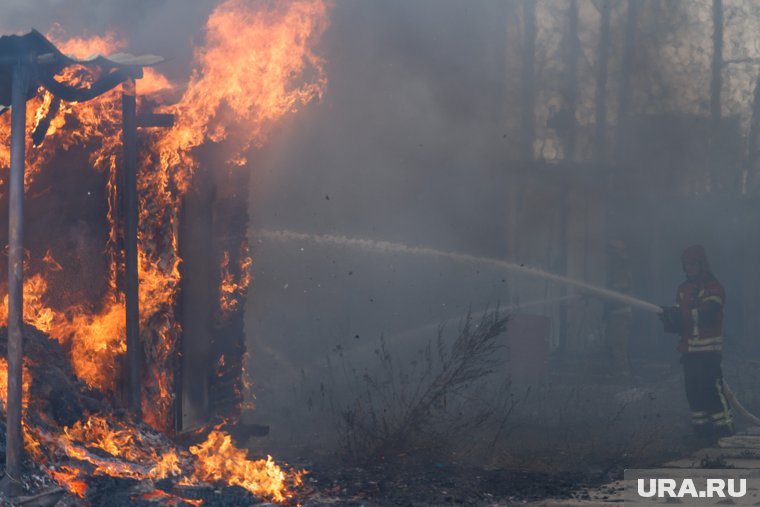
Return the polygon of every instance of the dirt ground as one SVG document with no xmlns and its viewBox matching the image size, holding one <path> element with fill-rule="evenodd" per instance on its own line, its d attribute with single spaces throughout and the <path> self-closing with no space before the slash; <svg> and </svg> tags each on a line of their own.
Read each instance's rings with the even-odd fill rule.
<svg viewBox="0 0 760 507">
<path fill-rule="evenodd" d="M 563 373 L 546 385 L 532 388 L 530 395 L 523 397 L 495 438 L 496 426 L 486 424 L 458 434 L 449 434 L 446 440 L 420 440 L 418 446 L 401 451 L 383 452 L 375 449 L 372 456 L 346 452 L 335 433 L 330 433 L 319 420 L 326 415 L 313 411 L 300 419 L 300 430 L 289 434 L 285 427 L 273 423 L 271 436 L 254 441 L 256 449 L 269 449 L 275 457 L 296 468 L 309 470 L 302 498 L 306 505 L 341 502 L 345 505 L 363 505 L 368 507 L 488 506 L 517 505 L 549 498 L 606 500 L 604 485 L 621 478 L 624 469 L 653 467 L 696 451 L 700 444 L 692 439 L 679 367 L 661 363 L 633 377 L 617 377 L 572 365 L 573 374 Z M 753 372 L 731 360 L 726 361 L 738 391 L 751 384 Z M 752 405 L 756 402 L 749 393 L 740 393 Z"/>
<path fill-rule="evenodd" d="M 557 475 L 537 472 L 480 467 L 406 460 L 401 459 L 394 462 L 378 462 L 361 466 L 338 466 L 334 461 L 316 462 L 312 464 L 312 472 L 306 480 L 307 487 L 316 491 L 311 499 L 332 498 L 345 502 L 373 507 L 405 506 L 403 507 L 511 505 L 547 498 L 583 498 L 588 496 L 588 488 L 600 485 L 601 478 L 568 473 Z"/>
</svg>

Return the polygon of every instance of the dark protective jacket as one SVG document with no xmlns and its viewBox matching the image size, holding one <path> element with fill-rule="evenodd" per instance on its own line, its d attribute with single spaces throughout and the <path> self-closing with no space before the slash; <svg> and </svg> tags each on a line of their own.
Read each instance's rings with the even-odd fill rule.
<svg viewBox="0 0 760 507">
<path fill-rule="evenodd" d="M 681 318 L 681 326 L 680 330 L 681 340 L 677 350 L 685 353 L 708 352 L 718 352 L 722 350 L 723 338 L 723 311 L 725 303 L 725 291 L 723 287 L 711 272 L 704 248 L 700 245 L 694 245 L 685 250 L 681 258 L 682 262 L 689 260 L 698 262 L 700 268 L 699 275 L 693 280 L 686 280 L 678 287 L 676 302 Z"/>
</svg>

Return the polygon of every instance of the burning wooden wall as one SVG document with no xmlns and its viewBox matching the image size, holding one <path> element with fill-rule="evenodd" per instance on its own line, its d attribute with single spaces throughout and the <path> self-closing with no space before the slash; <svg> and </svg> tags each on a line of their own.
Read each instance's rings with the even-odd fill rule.
<svg viewBox="0 0 760 507">
<path fill-rule="evenodd" d="M 244 398 L 244 351 L 243 306 L 251 263 L 246 244 L 248 177 L 246 157 L 265 142 L 278 118 L 321 96 L 326 84 L 322 61 L 312 50 L 326 26 L 327 5 L 321 0 L 255 5 L 238 0 L 225 0 L 211 13 L 205 32 L 205 45 L 196 49 L 194 68 L 187 83 L 178 86 L 149 68 L 137 85 L 137 109 L 173 114 L 175 121 L 171 128 L 142 128 L 137 139 L 138 244 L 142 421 L 133 420 L 115 407 L 123 404 L 122 380 L 126 348 L 125 333 L 123 192 L 122 91 L 117 88 L 85 103 L 57 101 L 42 88 L 27 104 L 27 256 L 25 264 L 24 318 L 36 351 L 53 351 L 62 360 L 61 373 L 74 397 L 96 393 L 97 403 L 79 411 L 79 421 L 40 420 L 44 412 L 29 409 L 23 418 L 27 452 L 73 494 L 84 496 L 83 480 L 101 475 L 130 480 L 181 478 L 184 482 L 221 482 L 278 500 L 284 499 L 286 475 L 271 459 L 247 460 L 246 451 L 235 446 L 230 435 L 207 425 L 216 416 L 235 417 Z M 83 55 L 116 53 L 125 43 L 111 36 L 55 41 L 63 52 Z M 179 429 L 205 425 L 190 448 L 182 450 L 166 437 Z M 96 78 L 89 69 L 71 65 L 60 78 L 85 89 Z M 6 115 L 0 122 L 0 179 L 7 182 L 9 126 Z M 32 390 L 40 384 L 38 363 L 30 355 L 25 366 Z M 43 137 L 30 135 L 41 122 L 50 122 Z M 35 401 L 48 402 L 49 391 L 36 391 Z M 7 296 L 0 312 L 7 319 Z"/>
<path fill-rule="evenodd" d="M 179 430 L 187 430 L 202 425 L 215 418 L 233 419 L 238 417 L 244 400 L 246 381 L 243 370 L 246 357 L 245 333 L 243 326 L 245 297 L 250 278 L 251 259 L 246 235 L 248 223 L 248 173 L 244 171 L 220 171 L 201 169 L 194 175 L 192 187 L 183 200 L 179 239 L 179 247 L 183 262 L 181 269 L 183 277 L 180 311 L 183 330 L 179 388 L 181 395 L 179 399 L 177 425 Z"/>
<path fill-rule="evenodd" d="M 321 94 L 325 84 L 321 60 L 313 54 L 310 44 L 324 31 L 326 6 L 319 0 L 306 0 L 256 12 L 244 3 L 230 0 L 211 14 L 204 47 L 196 51 L 197 69 L 185 87 L 176 87 L 155 70 L 147 69 L 137 85 L 138 109 L 172 113 L 177 120 L 172 128 L 141 128 L 138 138 L 139 275 L 140 326 L 143 352 L 142 397 L 143 419 L 153 427 L 166 431 L 204 423 L 217 413 L 234 417 L 242 399 L 244 340 L 242 309 L 251 264 L 246 245 L 248 175 L 245 161 L 250 149 L 263 143 L 277 119 Z M 53 335 L 70 353 L 75 372 L 91 386 L 119 397 L 124 350 L 124 260 L 121 94 L 117 89 L 87 103 L 58 103 L 46 92 L 31 100 L 27 119 L 31 130 L 44 120 L 50 122 L 46 136 L 39 137 L 37 147 L 27 142 L 31 224 L 26 312 L 28 322 Z M 86 54 L 114 52 L 121 43 L 112 37 L 57 41 L 63 51 Z M 84 86 L 94 78 L 86 69 L 73 67 L 64 78 Z M 57 244 L 61 227 L 72 229 L 77 248 Z M 60 292 L 53 284 L 58 269 L 75 279 Z M 42 212 L 48 210 L 50 216 L 34 220 L 37 193 Z M 76 300 L 80 285 L 93 294 Z M 185 396 L 186 417 L 176 401 Z M 92 249 L 83 254 L 81 242 L 90 242 Z M 7 147 L 8 129 L 0 132 Z M 252 66 L 250 58 L 267 65 Z M 289 51 L 273 51 L 280 45 Z M 87 255 L 100 256 L 88 262 Z"/>
</svg>

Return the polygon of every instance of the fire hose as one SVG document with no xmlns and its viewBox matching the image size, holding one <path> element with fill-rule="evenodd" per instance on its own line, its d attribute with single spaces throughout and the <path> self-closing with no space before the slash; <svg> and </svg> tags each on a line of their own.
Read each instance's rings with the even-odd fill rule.
<svg viewBox="0 0 760 507">
<path fill-rule="evenodd" d="M 579 283 L 574 283 L 576 287 L 592 292 L 602 297 L 628 303 L 642 310 L 657 314 L 660 318 L 665 318 L 664 322 L 668 321 L 668 310 L 664 308 L 645 301 L 612 291 L 607 290 Z M 725 381 L 722 382 L 722 390 L 725 397 L 728 402 L 734 409 L 737 413 L 756 426 L 760 426 L 760 419 L 743 406 Z M 557 280 L 561 282 L 566 280 Z"/>
<path fill-rule="evenodd" d="M 735 410 L 735 411 L 753 424 L 760 426 L 760 419 L 747 410 L 741 403 L 725 381 L 722 381 L 722 392 L 728 402 Z M 664 307 L 657 313 L 663 322 L 664 326 L 666 332 L 677 333 L 680 327 L 679 318 L 679 310 L 675 307 Z"/>
<path fill-rule="evenodd" d="M 760 418 L 754 415 L 743 406 L 725 381 L 722 382 L 723 390 L 723 394 L 729 403 L 736 411 L 738 413 L 754 425 L 760 426 Z"/>
</svg>

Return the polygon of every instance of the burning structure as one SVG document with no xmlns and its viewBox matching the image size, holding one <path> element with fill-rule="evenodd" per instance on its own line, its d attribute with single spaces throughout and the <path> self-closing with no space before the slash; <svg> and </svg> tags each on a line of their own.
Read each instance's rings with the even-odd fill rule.
<svg viewBox="0 0 760 507">
<path fill-rule="evenodd" d="M 250 278 L 251 259 L 246 239 L 248 179 L 244 166 L 247 150 L 262 143 L 277 119 L 321 95 L 326 83 L 320 59 L 310 49 L 325 28 L 326 5 L 318 0 L 297 1 L 254 12 L 246 2 L 230 0 L 220 5 L 208 19 L 205 46 L 195 50 L 196 68 L 186 85 L 173 84 L 151 66 L 162 61 L 157 57 L 134 57 L 118 52 L 123 44 L 112 36 L 81 39 L 46 38 L 37 32 L 0 39 L 4 63 L 1 87 L 12 113 L 0 119 L 0 165 L 5 168 L 0 206 L 10 210 L 8 283 L 1 314 L 9 327 L 2 344 L 10 360 L 2 362 L 4 387 L 0 395 L 9 417 L 6 480 L 23 484 L 21 443 L 35 463 L 46 467 L 57 484 L 81 498 L 93 493 L 86 482 L 94 477 L 157 480 L 173 478 L 187 486 L 199 482 L 224 483 L 282 502 L 297 475 L 288 475 L 269 458 L 251 462 L 220 425 L 236 419 L 246 398 L 245 355 L 242 308 Z M 176 446 L 169 437 L 182 435 L 193 444 L 186 451 Z M 164 495 L 176 503 L 169 492 L 156 490 L 145 495 Z"/>
<path fill-rule="evenodd" d="M 758 52 L 744 36 L 760 31 L 756 5 L 727 1 L 723 20 L 720 0 L 699 2 L 627 1 L 339 2 L 330 8 L 330 33 L 325 32 L 327 0 L 233 0 L 89 3 L 98 14 L 82 18 L 67 2 L 23 2 L 6 18 L 5 34 L 34 25 L 44 31 L 2 41 L 29 40 L 24 62 L 40 71 L 25 90 L 10 84 L 18 58 L 0 62 L 0 103 L 10 104 L 12 90 L 27 92 L 0 119 L 0 206 L 7 209 L 23 195 L 25 235 L 9 230 L 12 280 L 0 305 L 0 359 L 0 393 L 11 423 L 0 431 L 9 443 L 6 456 L 24 468 L 5 472 L 35 493 L 57 485 L 66 491 L 62 505 L 186 504 L 231 505 L 315 500 L 310 488 L 341 499 L 396 505 L 493 505 L 571 493 L 630 469 L 682 456 L 686 407 L 669 343 L 653 314 L 671 298 L 683 244 L 704 243 L 731 297 L 727 323 L 754 330 L 758 243 L 745 233 L 756 219 Z M 244 366 L 251 364 L 258 407 L 275 431 L 246 454 L 246 426 L 234 422 L 249 401 Z M 741 357 L 727 379 L 753 411 L 757 406 L 755 366 Z M 246 361 L 242 318 L 252 267 L 256 267 L 256 296 L 246 306 L 251 361 Z M 625 317 L 608 319 L 609 285 L 628 279 L 615 303 Z M 614 365 L 607 356 L 611 344 L 630 343 L 631 355 Z M 326 92 L 326 68 L 331 80 L 324 106 L 289 115 Z M 306 487 L 294 489 L 300 478 L 281 459 L 310 470 Z M 756 347 L 759 342 L 744 332 L 726 345 Z M 165 62 L 118 54 L 126 50 L 176 59 Z M 742 221 L 719 211 L 729 201 Z M 254 248 L 245 241 L 249 210 Z M 13 169 L 25 153 L 26 175 Z M 81 38 L 62 35 L 56 21 Z M 0 286 L 9 277 L 0 261 Z"/>
</svg>

